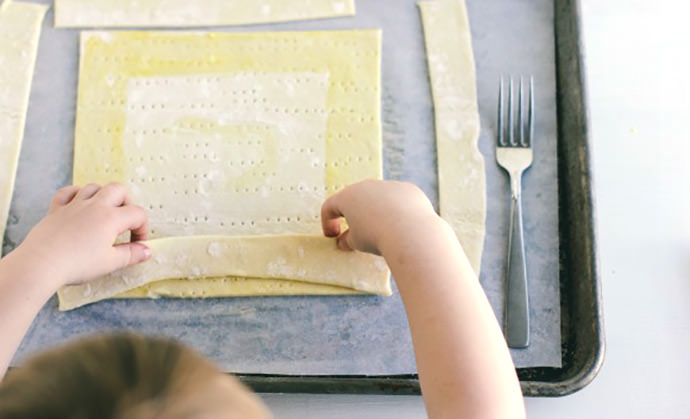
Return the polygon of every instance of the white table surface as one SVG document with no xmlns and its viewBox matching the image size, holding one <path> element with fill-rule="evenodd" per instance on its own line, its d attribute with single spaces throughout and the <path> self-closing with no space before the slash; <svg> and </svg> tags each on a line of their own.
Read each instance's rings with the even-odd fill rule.
<svg viewBox="0 0 690 419">
<path fill-rule="evenodd" d="M 526 404 L 529 418 L 690 418 L 690 66 L 690 3 L 680 0 L 582 0 L 588 70 L 599 244 L 607 341 L 607 355 L 602 371 L 592 384 L 574 395 L 557 399 L 527 399 Z M 425 414 L 421 397 L 262 395 L 278 418 L 424 418 Z"/>
</svg>

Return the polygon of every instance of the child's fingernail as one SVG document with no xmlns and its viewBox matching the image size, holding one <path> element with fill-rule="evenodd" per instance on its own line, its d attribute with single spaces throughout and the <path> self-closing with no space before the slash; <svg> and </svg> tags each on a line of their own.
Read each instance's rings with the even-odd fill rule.
<svg viewBox="0 0 690 419">
<path fill-rule="evenodd" d="M 148 259 L 152 257 L 152 250 L 149 248 L 144 246 L 143 253 L 145 259 Z"/>
</svg>

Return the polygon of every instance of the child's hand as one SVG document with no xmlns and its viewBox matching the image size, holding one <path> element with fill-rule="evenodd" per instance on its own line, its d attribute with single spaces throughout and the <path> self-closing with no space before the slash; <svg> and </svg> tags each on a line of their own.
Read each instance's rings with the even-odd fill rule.
<svg viewBox="0 0 690 419">
<path fill-rule="evenodd" d="M 337 237 L 340 249 L 354 249 L 383 255 L 395 280 L 407 313 L 421 387 L 429 417 L 461 417 L 524 418 L 524 410 L 518 378 L 501 330 L 486 296 L 451 227 L 437 215 L 425 195 L 413 185 L 396 182 L 366 181 L 351 186 L 330 197 L 322 207 L 323 231 L 328 236 Z M 341 233 L 340 217 L 346 217 L 350 230 Z"/>
<path fill-rule="evenodd" d="M 58 191 L 45 218 L 34 227 L 16 252 L 23 257 L 43 265 L 57 282 L 56 287 L 84 282 L 118 269 L 145 261 L 151 257 L 151 251 L 144 245 L 136 242 L 147 238 L 148 223 L 146 212 L 141 208 L 132 204 L 127 189 L 119 184 L 110 184 L 104 187 L 90 184 L 82 188 L 74 186 L 64 188 Z M 114 244 L 118 236 L 125 231 L 131 231 L 131 243 Z"/>
<path fill-rule="evenodd" d="M 377 254 L 382 254 L 387 243 L 394 243 L 398 246 L 405 244 L 399 241 L 419 240 L 424 237 L 424 232 L 431 223 L 438 225 L 443 221 L 438 217 L 426 195 L 418 188 L 412 184 L 400 182 L 367 180 L 350 186 L 327 199 L 322 208 L 322 225 L 325 236 L 338 237 L 338 246 L 344 250 L 357 250 Z M 340 220 L 341 216 L 345 218 L 350 229 L 341 233 Z"/>
<path fill-rule="evenodd" d="M 0 260 L 0 343 L 0 381 L 23 336 L 38 312 L 55 292 L 62 286 L 84 282 L 123 267 L 141 262 L 151 257 L 151 251 L 144 245 L 134 241 L 146 239 L 148 226 L 146 213 L 142 208 L 132 205 L 128 192 L 122 185 L 113 184 L 103 187 L 91 184 L 83 188 L 71 187 L 63 188 L 56 194 L 46 217 L 35 226 L 21 245 Z M 130 230 L 132 243 L 115 244 L 117 236 Z"/>
</svg>

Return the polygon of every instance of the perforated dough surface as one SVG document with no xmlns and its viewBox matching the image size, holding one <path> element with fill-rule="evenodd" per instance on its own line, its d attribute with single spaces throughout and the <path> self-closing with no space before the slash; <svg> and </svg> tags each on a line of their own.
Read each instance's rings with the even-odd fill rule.
<svg viewBox="0 0 690 419">
<path fill-rule="evenodd" d="M 353 15 L 355 11 L 354 0 L 55 0 L 55 27 L 136 27 L 140 26 L 157 27 L 213 26 L 262 23 L 322 18 Z"/>
<path fill-rule="evenodd" d="M 486 178 L 484 160 L 478 148 L 479 132 L 480 128 L 476 86 L 476 79 L 470 27 L 464 0 L 420 1 L 419 6 L 421 10 L 434 105 L 437 143 L 440 215 L 453 227 L 475 272 L 479 275 L 484 244 L 486 215 Z"/>
<path fill-rule="evenodd" d="M 20 150 L 24 134 L 24 129 L 42 21 L 47 9 L 44 5 L 7 1 L 0 5 L 0 254 L 2 250 L 2 243 L 7 223 L 14 186 Z"/>
<path fill-rule="evenodd" d="M 236 235 L 283 232 L 319 234 L 320 228 L 318 209 L 326 196 L 325 165 L 326 161 L 327 73 L 239 74 L 231 75 L 150 77 L 131 79 L 127 91 L 127 117 L 123 132 L 124 176 L 132 187 L 133 199 L 150 210 L 152 237 L 226 233 Z M 169 186 L 168 193 L 160 193 L 163 185 Z"/>
<path fill-rule="evenodd" d="M 141 32 L 88 32 L 83 34 L 75 145 L 74 184 L 122 182 L 129 186 L 137 203 L 149 208 L 152 238 L 210 235 L 251 235 L 320 234 L 319 209 L 324 198 L 349 184 L 368 178 L 381 178 L 380 95 L 380 35 L 378 31 L 337 31 L 329 32 L 290 32 L 257 34 Z M 150 284 L 147 294 L 157 293 L 156 284 Z M 297 293 L 294 283 L 286 293 Z M 233 290 L 225 290 L 218 295 L 232 295 Z M 169 295 L 163 283 L 159 293 Z M 314 285 L 304 291 L 313 294 Z M 124 291 L 111 289 L 111 295 Z"/>
</svg>

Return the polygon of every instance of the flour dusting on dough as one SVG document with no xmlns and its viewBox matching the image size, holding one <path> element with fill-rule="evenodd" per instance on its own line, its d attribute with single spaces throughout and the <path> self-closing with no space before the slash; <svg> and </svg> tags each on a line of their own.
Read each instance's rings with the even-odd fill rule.
<svg viewBox="0 0 690 419">
<path fill-rule="evenodd" d="M 112 44 L 114 42 L 114 38 L 112 34 L 109 32 L 104 32 L 106 31 L 102 32 L 98 32 L 93 35 L 99 38 L 99 39 L 108 44 Z"/>
<path fill-rule="evenodd" d="M 190 262 L 190 258 L 186 255 L 182 254 L 178 254 L 175 263 L 177 266 L 184 267 L 188 266 Z"/>
<path fill-rule="evenodd" d="M 270 262 L 267 266 L 267 270 L 268 274 L 272 277 L 279 278 L 289 278 L 294 275 L 294 271 L 284 258 L 277 258 L 274 262 Z"/>
<path fill-rule="evenodd" d="M 383 258 L 376 258 L 373 263 L 376 269 L 382 272 L 385 271 L 389 270 L 388 266 Z"/>
<path fill-rule="evenodd" d="M 214 257 L 218 257 L 222 255 L 223 246 L 220 243 L 216 242 L 211 242 L 207 248 L 207 252 L 210 256 Z"/>
<path fill-rule="evenodd" d="M 346 6 L 344 2 L 340 1 L 333 3 L 333 10 L 337 13 L 344 13 L 345 11 Z"/>
<path fill-rule="evenodd" d="M 445 132 L 449 139 L 455 140 L 459 140 L 463 138 L 462 135 L 462 129 L 460 121 L 456 119 L 451 119 L 444 121 L 444 127 Z"/>
<path fill-rule="evenodd" d="M 370 287 L 366 281 L 362 280 L 355 280 L 353 284 L 353 288 L 358 290 L 365 291 L 370 289 Z"/>
</svg>

